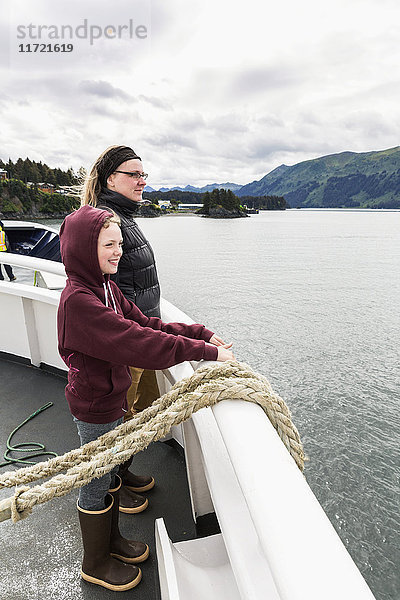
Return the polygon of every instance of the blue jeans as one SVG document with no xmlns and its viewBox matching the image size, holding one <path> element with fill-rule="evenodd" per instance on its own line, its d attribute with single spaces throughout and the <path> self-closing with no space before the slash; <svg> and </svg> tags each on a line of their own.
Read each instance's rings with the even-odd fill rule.
<svg viewBox="0 0 400 600">
<path fill-rule="evenodd" d="M 106 508 L 105 499 L 109 489 L 115 486 L 115 476 L 118 471 L 118 465 L 108 473 L 102 477 L 93 479 L 89 484 L 80 488 L 78 503 L 82 509 L 91 511 L 102 510 Z M 102 435 L 112 430 L 123 422 L 123 417 L 111 423 L 99 424 L 88 423 L 72 417 L 77 426 L 79 436 L 81 441 L 81 446 L 96 439 Z"/>
</svg>

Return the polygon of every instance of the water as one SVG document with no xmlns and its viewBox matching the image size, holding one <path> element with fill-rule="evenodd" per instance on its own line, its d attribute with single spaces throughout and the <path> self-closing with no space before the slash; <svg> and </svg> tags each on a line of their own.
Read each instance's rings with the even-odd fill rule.
<svg viewBox="0 0 400 600">
<path fill-rule="evenodd" d="M 264 212 L 246 219 L 230 220 L 212 220 L 186 215 L 138 220 L 155 250 L 163 295 L 198 321 L 204 323 L 228 341 L 233 341 L 236 357 L 267 376 L 274 388 L 288 403 L 309 459 L 305 474 L 308 482 L 378 600 L 400 599 L 399 501 L 400 439 L 399 395 L 400 369 L 398 357 L 400 279 L 400 211 L 291 210 L 283 212 Z"/>
</svg>

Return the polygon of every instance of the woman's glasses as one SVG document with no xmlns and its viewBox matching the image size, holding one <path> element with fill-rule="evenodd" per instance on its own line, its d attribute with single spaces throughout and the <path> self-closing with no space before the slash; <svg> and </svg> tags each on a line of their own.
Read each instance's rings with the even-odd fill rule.
<svg viewBox="0 0 400 600">
<path fill-rule="evenodd" d="M 125 174 L 129 176 L 133 179 L 138 180 L 141 178 L 144 180 L 145 180 L 148 178 L 148 174 L 135 171 L 136 172 L 129 172 L 117 170 L 116 169 L 115 173 L 120 173 Z"/>
</svg>

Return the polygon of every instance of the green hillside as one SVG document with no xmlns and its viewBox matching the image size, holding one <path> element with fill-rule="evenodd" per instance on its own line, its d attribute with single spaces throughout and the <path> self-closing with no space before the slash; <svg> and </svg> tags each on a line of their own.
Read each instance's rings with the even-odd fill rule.
<svg viewBox="0 0 400 600">
<path fill-rule="evenodd" d="M 240 196 L 249 195 L 257 196 L 266 195 L 282 195 L 291 207 L 320 207 L 331 208 L 350 207 L 373 208 L 400 208 L 400 146 L 388 150 L 362 153 L 344 152 L 302 162 L 292 166 L 281 165 L 266 175 L 262 179 L 243 186 L 236 194 Z"/>
<path fill-rule="evenodd" d="M 79 198 L 72 196 L 55 192 L 50 194 L 42 191 L 38 189 L 36 184 L 29 186 L 17 179 L 11 179 L 0 181 L 0 216 L 7 218 L 36 218 L 66 214 L 79 207 Z"/>
</svg>

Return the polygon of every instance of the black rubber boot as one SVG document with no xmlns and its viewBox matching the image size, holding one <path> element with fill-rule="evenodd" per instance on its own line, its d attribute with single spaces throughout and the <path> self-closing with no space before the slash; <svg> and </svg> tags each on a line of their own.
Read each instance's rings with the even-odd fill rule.
<svg viewBox="0 0 400 600">
<path fill-rule="evenodd" d="M 110 539 L 110 552 L 113 557 L 128 563 L 140 563 L 145 561 L 149 555 L 149 549 L 148 545 L 142 542 L 127 539 L 122 536 L 119 529 L 119 497 L 121 485 L 121 478 L 116 474 L 116 487 L 108 491 L 114 497 L 114 503 L 112 509 L 111 534 Z"/>
<path fill-rule="evenodd" d="M 84 550 L 84 556 L 82 564 L 81 575 L 84 580 L 101 586 L 114 591 L 124 591 L 133 588 L 140 582 L 142 575 L 140 569 L 134 565 L 121 562 L 110 555 L 110 543 L 112 520 L 112 512 L 114 500 L 109 493 L 106 498 L 107 507 L 103 510 L 97 511 L 87 511 L 78 506 L 78 511 Z"/>
</svg>

